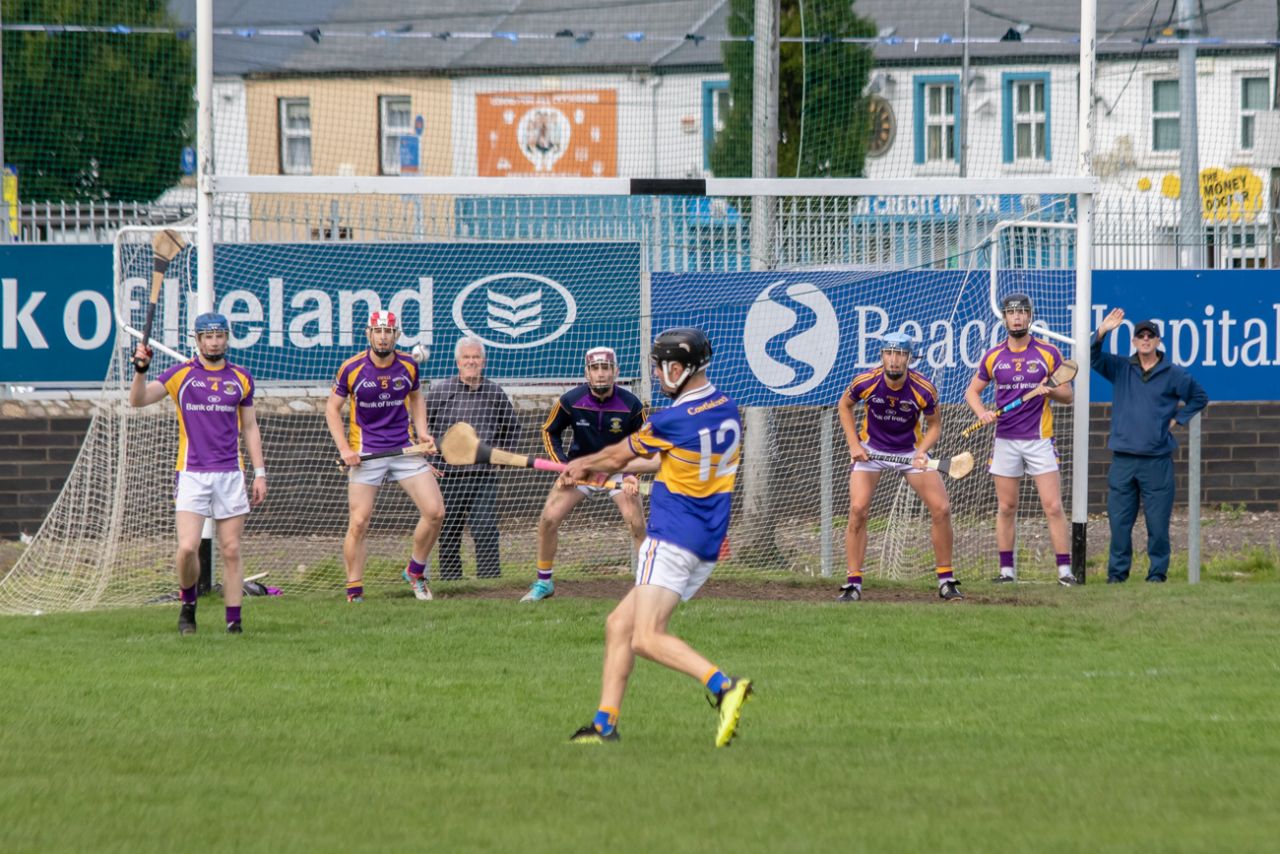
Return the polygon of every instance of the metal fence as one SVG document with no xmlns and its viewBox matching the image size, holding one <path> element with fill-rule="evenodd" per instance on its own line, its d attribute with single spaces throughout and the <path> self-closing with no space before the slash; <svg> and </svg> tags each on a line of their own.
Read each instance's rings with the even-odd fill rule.
<svg viewBox="0 0 1280 854">
<path fill-rule="evenodd" d="M 214 205 L 215 240 L 220 242 L 466 240 L 641 240 L 651 247 L 653 270 L 741 270 L 750 268 L 750 199 L 646 197 L 459 197 L 453 200 L 366 196 L 337 199 L 227 197 Z M 831 265 L 886 267 L 953 266 L 964 263 L 962 255 L 983 242 L 1000 219 L 1033 217 L 1061 223 L 1075 214 L 1068 200 L 1043 197 L 1037 204 L 1025 199 L 982 204 L 969 200 L 942 201 L 948 197 L 893 197 L 891 203 L 875 198 L 788 198 L 779 200 L 775 228 L 776 264 L 786 268 Z M 1183 240 L 1179 232 L 1179 200 L 1153 196 L 1100 198 L 1095 208 L 1095 269 L 1177 269 Z M 15 243 L 109 243 L 122 226 L 175 224 L 194 217 L 195 204 L 119 202 L 27 202 L 18 207 Z M 1280 213 L 1268 210 L 1204 223 L 1205 266 L 1222 269 L 1280 267 Z M 1075 263 L 1069 250 L 1044 244 L 1032 251 L 1022 244 L 1009 265 L 1058 267 Z M 1070 239 L 1041 234 L 1035 240 Z"/>
</svg>

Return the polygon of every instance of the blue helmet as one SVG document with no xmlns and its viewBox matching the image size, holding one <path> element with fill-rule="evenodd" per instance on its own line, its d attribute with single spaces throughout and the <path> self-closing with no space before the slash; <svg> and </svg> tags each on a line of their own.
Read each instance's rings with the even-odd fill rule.
<svg viewBox="0 0 1280 854">
<path fill-rule="evenodd" d="M 219 313 L 213 312 L 206 312 L 196 317 L 194 323 L 194 334 L 198 336 L 204 333 L 221 331 L 229 333 L 229 322 L 225 316 Z"/>
<path fill-rule="evenodd" d="M 881 352 L 890 351 L 904 352 L 910 357 L 913 355 L 915 343 L 914 339 L 906 333 L 900 332 L 886 334 L 881 337 Z"/>
</svg>

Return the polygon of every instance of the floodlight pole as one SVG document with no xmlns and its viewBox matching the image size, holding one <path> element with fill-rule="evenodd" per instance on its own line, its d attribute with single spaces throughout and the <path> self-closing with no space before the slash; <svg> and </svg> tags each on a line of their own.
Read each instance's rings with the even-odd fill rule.
<svg viewBox="0 0 1280 854">
<path fill-rule="evenodd" d="M 1093 191 L 1077 193 L 1076 290 L 1073 313 L 1074 354 L 1078 362 L 1085 362 L 1085 369 L 1078 373 L 1075 385 L 1075 404 L 1073 408 L 1073 454 L 1071 515 L 1072 519 L 1071 557 L 1073 573 L 1081 584 L 1086 580 L 1085 562 L 1087 550 L 1090 398 L 1091 374 L 1089 366 L 1091 339 L 1093 239 Z M 1080 23 L 1080 62 L 1078 108 L 1078 172 L 1081 177 L 1093 176 L 1094 124 L 1094 78 L 1096 54 L 1096 0 L 1082 0 Z"/>
</svg>

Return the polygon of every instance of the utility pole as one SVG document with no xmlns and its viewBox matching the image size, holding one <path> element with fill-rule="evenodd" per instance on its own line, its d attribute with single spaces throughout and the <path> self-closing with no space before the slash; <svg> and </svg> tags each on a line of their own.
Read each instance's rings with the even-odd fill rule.
<svg viewBox="0 0 1280 854">
<path fill-rule="evenodd" d="M 1180 226 L 1179 231 L 1180 269 L 1199 269 L 1205 266 L 1204 244 L 1205 240 L 1199 181 L 1196 46 L 1193 42 L 1179 45 L 1179 83 L 1180 105 L 1179 119 L 1180 137 Z M 1199 13 L 1199 0 L 1177 0 L 1175 32 L 1179 39 L 1187 40 L 1204 36 Z"/>
</svg>

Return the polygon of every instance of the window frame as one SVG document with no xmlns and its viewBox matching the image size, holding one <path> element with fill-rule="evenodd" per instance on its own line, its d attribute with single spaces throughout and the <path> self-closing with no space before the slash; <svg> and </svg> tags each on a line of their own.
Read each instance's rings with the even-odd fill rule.
<svg viewBox="0 0 1280 854">
<path fill-rule="evenodd" d="M 1150 96 L 1149 100 L 1150 108 L 1150 149 L 1153 154 L 1162 155 L 1174 155 L 1181 151 L 1181 105 L 1180 80 L 1175 77 L 1155 77 L 1150 80 Z M 1156 97 L 1155 90 L 1158 85 L 1171 83 L 1178 87 L 1178 105 L 1177 110 L 1156 112 Z M 1178 143 L 1172 148 L 1156 148 L 1156 121 L 1176 121 L 1179 130 Z"/>
<path fill-rule="evenodd" d="M 1253 153 L 1257 147 L 1256 132 L 1257 134 L 1256 117 L 1258 113 L 1267 111 L 1271 102 L 1271 81 L 1269 76 L 1266 72 L 1258 71 L 1246 71 L 1238 75 L 1239 84 L 1238 113 L 1239 119 L 1237 140 L 1237 150 L 1243 153 Z M 1264 105 L 1259 108 L 1246 108 L 1244 101 L 1247 81 L 1263 81 L 1266 88 L 1264 95 Z M 1252 144 L 1247 147 L 1243 144 L 1244 130 L 1246 118 L 1253 123 L 1251 132 Z"/>
<path fill-rule="evenodd" d="M 702 125 L 703 147 L 703 167 L 706 171 L 711 169 L 711 152 L 715 142 L 717 133 L 724 129 L 723 125 L 724 117 L 719 115 L 720 111 L 716 107 L 718 98 L 722 92 L 728 92 L 730 88 L 730 82 L 727 78 L 722 80 L 702 80 Z M 721 127 L 717 128 L 717 119 L 720 119 Z M 733 97 L 729 94 L 730 104 Z"/>
<path fill-rule="evenodd" d="M 379 174 L 397 176 L 401 174 L 400 169 L 399 140 L 404 137 L 414 135 L 414 117 L 412 96 L 407 94 L 398 94 L 394 95 L 378 95 Z M 389 125 L 388 114 L 388 104 L 400 101 L 407 103 L 407 124 L 401 129 L 392 130 Z M 387 159 L 387 141 L 392 137 L 396 139 L 394 164 L 389 165 Z"/>
<path fill-rule="evenodd" d="M 918 75 L 913 78 L 913 126 L 914 155 L 916 165 L 928 167 L 958 168 L 961 144 L 957 117 L 963 112 L 963 94 L 961 90 L 959 75 Z M 951 86 L 954 92 L 953 109 L 950 124 L 953 136 L 952 155 L 950 159 L 927 160 L 927 114 L 926 101 L 929 88 L 934 86 Z M 944 140 L 946 123 L 934 123 L 943 127 Z"/>
<path fill-rule="evenodd" d="M 1049 71 L 1039 72 L 1005 72 L 1002 76 L 1002 148 L 1003 162 L 1007 164 L 1047 163 L 1052 161 L 1051 77 Z M 1019 124 L 1016 97 L 1018 85 L 1025 83 L 1039 83 L 1043 86 L 1044 96 L 1043 120 L 1044 128 L 1044 150 L 1042 156 L 1018 157 L 1016 143 L 1016 129 Z M 1034 111 L 1028 115 L 1033 118 L 1030 122 L 1034 133 Z"/>
<path fill-rule="evenodd" d="M 312 143 L 313 131 L 310 97 L 299 96 L 297 97 L 281 97 L 277 99 L 280 174 L 293 175 L 309 175 L 313 173 L 314 165 L 314 151 Z M 303 138 L 307 140 L 308 161 L 305 169 L 292 165 L 289 155 L 289 141 Z M 288 107 L 303 103 L 307 109 L 307 128 L 305 132 L 292 129 L 288 127 Z"/>
</svg>

